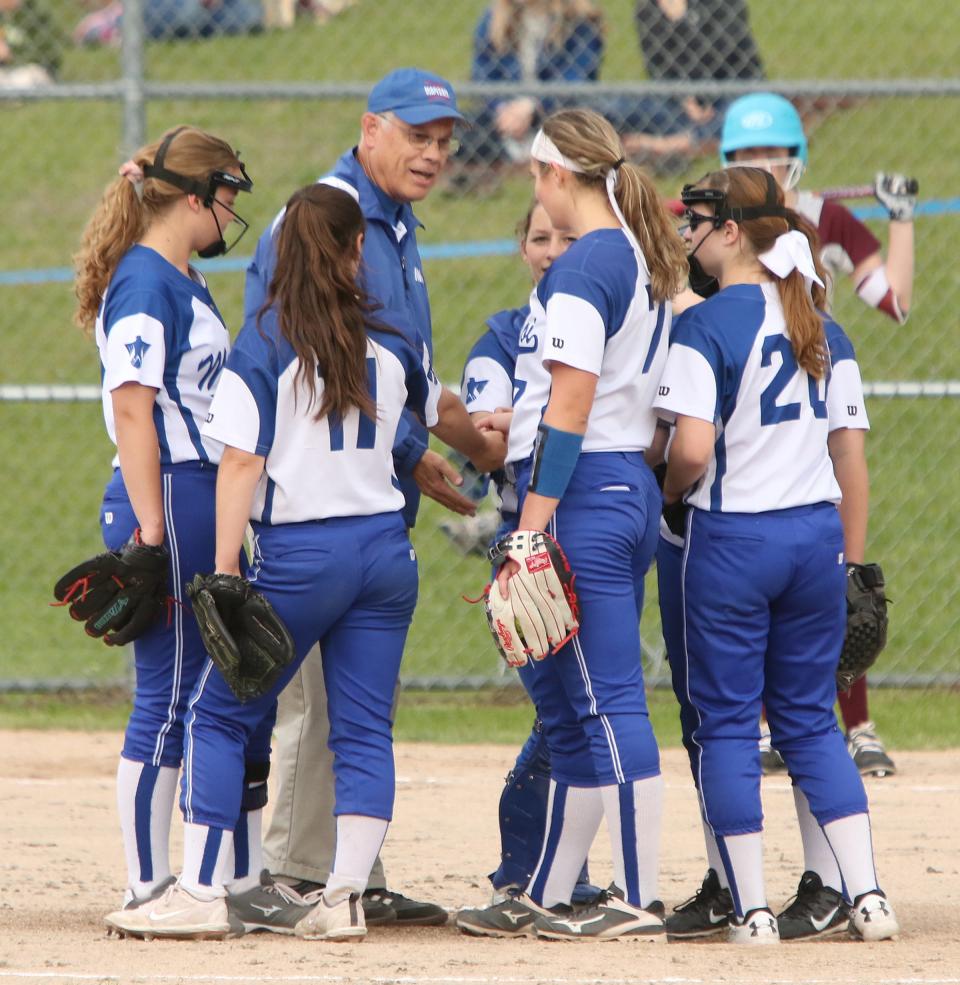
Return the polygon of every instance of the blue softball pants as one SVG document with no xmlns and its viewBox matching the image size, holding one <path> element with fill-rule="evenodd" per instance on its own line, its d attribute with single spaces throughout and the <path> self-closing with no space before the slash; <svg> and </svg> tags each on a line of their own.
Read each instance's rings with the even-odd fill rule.
<svg viewBox="0 0 960 985">
<path fill-rule="evenodd" d="M 334 755 L 336 813 L 392 819 L 395 784 L 392 738 L 392 704 L 405 641 L 417 598 L 418 579 L 416 558 L 400 512 L 272 526 L 255 524 L 255 553 L 248 578 L 271 603 L 293 636 L 297 657 L 267 694 L 243 704 L 235 697 L 216 668 L 208 660 L 192 696 L 186 724 L 185 761 L 180 803 L 187 822 L 233 830 L 240 811 L 245 752 L 251 740 L 275 720 L 277 698 L 316 642 L 320 643 L 330 725 L 329 745 Z"/>
<path fill-rule="evenodd" d="M 868 809 L 862 781 L 848 753 L 835 716 L 835 670 L 845 631 L 845 567 L 842 526 L 835 506 L 825 503 L 757 514 L 715 513 L 694 509 L 689 512 L 685 545 L 677 567 L 677 551 L 661 538 L 658 557 L 661 610 L 674 687 L 680 701 L 684 738 L 707 821 L 718 837 L 762 831 L 758 742 L 761 705 L 765 705 L 773 741 L 821 825 Z"/>
<path fill-rule="evenodd" d="M 581 632 L 555 654 L 519 668 L 519 675 L 543 721 L 553 775 L 558 782 L 576 787 L 594 787 L 628 783 L 659 774 L 659 753 L 650 724 L 643 685 L 639 625 L 645 575 L 656 548 L 661 499 L 654 477 L 640 453 L 583 453 L 548 530 L 563 547 L 575 575 L 581 611 Z M 524 493 L 530 469 L 520 471 L 518 486 Z"/>
</svg>

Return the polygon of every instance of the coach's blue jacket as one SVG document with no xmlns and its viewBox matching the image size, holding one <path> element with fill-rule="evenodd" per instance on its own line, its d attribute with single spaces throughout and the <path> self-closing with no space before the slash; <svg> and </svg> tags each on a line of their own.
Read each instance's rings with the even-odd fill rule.
<svg viewBox="0 0 960 985">
<path fill-rule="evenodd" d="M 416 237 L 416 228 L 421 225 L 409 203 L 398 203 L 391 199 L 368 178 L 356 157 L 356 147 L 342 155 L 333 169 L 319 180 L 349 192 L 357 197 L 367 225 L 363 248 L 363 277 L 365 290 L 387 310 L 402 313 L 398 324 L 408 323 L 424 339 L 433 362 L 431 313 Z M 395 469 L 405 498 L 404 519 L 408 526 L 414 526 L 420 499 L 419 490 L 411 473 L 427 448 L 427 431 L 416 418 L 406 411 L 399 426 L 393 452 Z M 282 210 L 259 240 L 246 274 L 244 320 L 256 314 L 264 302 L 276 262 L 274 240 L 283 216 Z"/>
</svg>

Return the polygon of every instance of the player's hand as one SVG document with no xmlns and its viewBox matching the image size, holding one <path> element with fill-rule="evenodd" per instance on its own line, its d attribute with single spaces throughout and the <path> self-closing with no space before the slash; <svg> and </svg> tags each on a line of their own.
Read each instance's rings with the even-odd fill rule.
<svg viewBox="0 0 960 985">
<path fill-rule="evenodd" d="M 496 431 L 503 435 L 505 439 L 508 437 L 513 414 L 513 409 L 504 409 L 498 408 L 495 412 L 490 414 L 478 421 L 477 425 L 479 430 L 484 431 Z"/>
<path fill-rule="evenodd" d="M 473 516 L 476 512 L 476 504 L 453 488 L 462 485 L 462 478 L 455 468 L 441 455 L 428 449 L 414 468 L 412 474 L 421 492 L 455 513 Z"/>
<path fill-rule="evenodd" d="M 918 197 L 919 185 L 916 179 L 897 173 L 878 172 L 875 179 L 874 192 L 877 199 L 888 210 L 891 221 L 912 222 Z"/>
</svg>

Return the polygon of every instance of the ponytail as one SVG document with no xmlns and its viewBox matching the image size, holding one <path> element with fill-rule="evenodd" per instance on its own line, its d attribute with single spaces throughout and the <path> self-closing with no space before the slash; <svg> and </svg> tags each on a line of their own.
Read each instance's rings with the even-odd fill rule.
<svg viewBox="0 0 960 985">
<path fill-rule="evenodd" d="M 570 109 L 554 113 L 543 123 L 543 132 L 569 161 L 574 162 L 579 170 L 570 171 L 575 180 L 589 187 L 595 187 L 606 196 L 607 178 L 612 169 L 617 172 L 613 195 L 627 225 L 639 244 L 650 273 L 651 289 L 654 300 L 665 301 L 679 292 L 686 283 L 688 268 L 685 247 L 649 176 L 636 165 L 624 163 L 623 148 L 616 131 L 604 117 L 592 110 Z"/>
</svg>

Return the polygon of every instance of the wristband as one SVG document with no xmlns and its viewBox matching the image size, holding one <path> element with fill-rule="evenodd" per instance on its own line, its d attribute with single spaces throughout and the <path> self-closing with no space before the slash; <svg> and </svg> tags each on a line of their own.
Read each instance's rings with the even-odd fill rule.
<svg viewBox="0 0 960 985">
<path fill-rule="evenodd" d="M 538 433 L 533 452 L 533 465 L 528 491 L 544 496 L 559 499 L 563 496 L 578 461 L 583 441 L 583 435 L 557 429 L 541 422 L 538 428 Z"/>
</svg>

